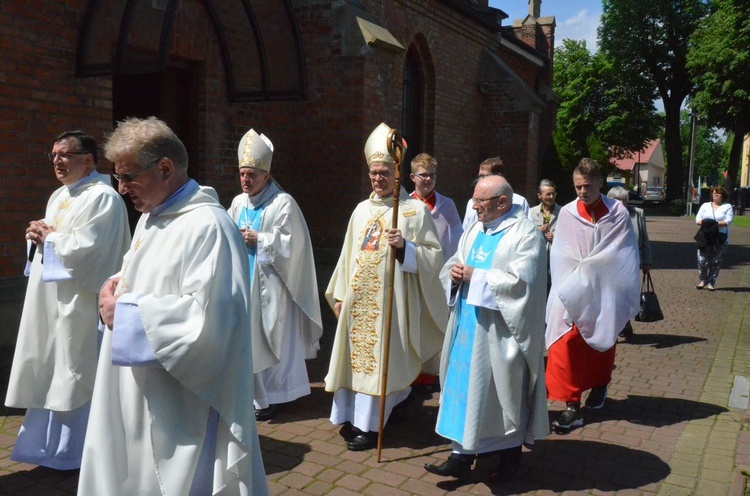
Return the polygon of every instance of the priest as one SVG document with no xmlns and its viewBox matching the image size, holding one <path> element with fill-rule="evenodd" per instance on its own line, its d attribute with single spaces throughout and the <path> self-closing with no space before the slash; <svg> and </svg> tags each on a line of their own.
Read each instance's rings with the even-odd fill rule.
<svg viewBox="0 0 750 496">
<path fill-rule="evenodd" d="M 29 278 L 5 404 L 10 407 L 26 408 L 26 415 L 11 455 L 12 460 L 63 470 L 80 469 L 82 452 L 98 357 L 97 300 L 100 286 L 119 266 L 130 241 L 126 209 L 123 200 L 112 187 L 109 177 L 96 172 L 97 144 L 93 138 L 81 131 L 68 131 L 56 137 L 49 155 L 56 177 L 63 184 L 49 198 L 44 219 L 32 221 L 26 231 L 29 254 L 26 273 Z"/>
<path fill-rule="evenodd" d="M 248 302 L 249 293 L 247 255 L 242 238 L 211 188 L 203 188 L 187 176 L 188 158 L 185 146 L 165 123 L 153 117 L 145 119 L 130 118 L 118 124 L 105 146 L 106 155 L 113 163 L 121 194 L 128 194 L 141 215 L 120 271 L 105 283 L 100 293 L 100 315 L 105 326 L 78 489 L 79 496 L 125 494 L 264 495 L 268 493 L 253 410 L 252 356 Z"/>
<path fill-rule="evenodd" d="M 498 461 L 492 477 L 497 482 L 505 481 L 513 475 L 520 462 L 523 443 L 532 444 L 549 433 L 544 375 L 544 330 L 543 311 L 546 286 L 546 252 L 542 235 L 526 217 L 520 206 L 512 204 L 513 190 L 503 176 L 493 175 L 480 180 L 476 185 L 472 201 L 478 220 L 461 238 L 457 253 L 444 265 L 440 276 L 452 311 L 443 347 L 440 371 L 442 393 L 435 432 L 452 441 L 452 455 L 441 465 L 425 464 L 425 470 L 438 475 L 465 478 L 469 476 L 475 459 L 491 457 Z"/>
<path fill-rule="evenodd" d="M 323 331 L 316 274 L 310 237 L 303 214 L 292 196 L 282 190 L 270 174 L 274 144 L 267 137 L 250 129 L 241 139 L 238 150 L 240 184 L 244 192 L 233 199 L 229 213 L 241 232 L 247 249 L 249 263 L 251 328 L 253 332 L 254 398 L 256 420 L 268 420 L 275 414 L 278 405 L 289 402 L 311 393 L 305 359 L 315 358 L 320 347 L 319 341 Z"/>
</svg>

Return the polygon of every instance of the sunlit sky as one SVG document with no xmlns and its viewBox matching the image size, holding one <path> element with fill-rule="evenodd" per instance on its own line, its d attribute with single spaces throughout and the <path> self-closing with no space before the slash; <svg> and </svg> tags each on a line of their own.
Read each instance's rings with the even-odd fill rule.
<svg viewBox="0 0 750 496">
<path fill-rule="evenodd" d="M 564 39 L 585 40 L 587 48 L 591 51 L 596 51 L 597 47 L 596 38 L 596 31 L 599 25 L 602 8 L 601 0 L 542 0 L 540 16 L 554 16 L 556 21 L 555 36 L 555 47 L 559 46 Z M 528 0 L 490 0 L 489 5 L 504 11 L 510 17 L 504 21 L 503 25 L 512 25 L 514 19 L 524 19 L 529 12 Z M 663 102 L 658 98 L 655 103 L 658 111 L 663 111 Z"/>
<path fill-rule="evenodd" d="M 596 46 L 596 32 L 602 10 L 601 0 L 542 0 L 541 9 L 541 16 L 554 16 L 556 20 L 556 27 L 555 40 L 557 46 L 565 39 L 585 40 L 588 48 L 593 51 Z M 509 25 L 516 19 L 523 19 L 529 12 L 528 0 L 489 0 L 490 6 L 504 11 L 510 17 L 504 21 L 504 25 Z"/>
</svg>

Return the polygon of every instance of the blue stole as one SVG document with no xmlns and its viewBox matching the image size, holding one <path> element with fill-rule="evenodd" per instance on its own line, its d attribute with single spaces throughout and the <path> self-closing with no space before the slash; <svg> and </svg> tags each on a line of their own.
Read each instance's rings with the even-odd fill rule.
<svg viewBox="0 0 750 496">
<path fill-rule="evenodd" d="M 263 210 L 265 209 L 268 199 L 262 202 L 262 203 L 251 208 L 243 206 L 237 221 L 238 227 L 242 229 L 259 231 Z M 252 282 L 254 275 L 255 261 L 257 253 L 257 246 L 248 247 L 249 275 L 251 279 L 248 279 Z"/>
<path fill-rule="evenodd" d="M 456 303 L 455 314 L 455 329 L 451 341 L 449 362 L 444 383 L 436 432 L 442 436 L 462 444 L 467 412 L 472 355 L 476 328 L 478 307 L 467 303 L 467 299 L 469 284 L 462 284 L 460 298 Z M 489 235 L 480 231 L 475 239 L 466 261 L 466 265 L 480 269 L 490 269 L 495 251 L 506 230 Z"/>
</svg>

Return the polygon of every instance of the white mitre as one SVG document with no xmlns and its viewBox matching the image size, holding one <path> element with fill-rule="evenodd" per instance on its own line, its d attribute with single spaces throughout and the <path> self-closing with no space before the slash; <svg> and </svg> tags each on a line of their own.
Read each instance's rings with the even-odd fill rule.
<svg viewBox="0 0 750 496">
<path fill-rule="evenodd" d="M 381 123 L 370 135 L 366 142 L 364 151 L 368 167 L 375 162 L 380 162 L 393 165 L 395 161 L 388 148 L 388 138 L 393 129 L 384 123 Z"/>
<path fill-rule="evenodd" d="M 244 168 L 246 167 L 259 169 L 266 172 L 270 172 L 273 150 L 273 144 L 265 135 L 256 133 L 252 128 L 243 136 L 238 147 L 238 154 L 239 168 Z"/>
</svg>

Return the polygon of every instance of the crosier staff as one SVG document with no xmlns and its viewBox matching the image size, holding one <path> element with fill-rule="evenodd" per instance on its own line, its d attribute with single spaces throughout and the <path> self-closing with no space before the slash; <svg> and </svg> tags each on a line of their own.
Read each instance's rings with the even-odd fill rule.
<svg viewBox="0 0 750 496">
<path fill-rule="evenodd" d="M 392 313 L 394 286 L 394 279 L 396 255 L 396 249 L 391 247 L 389 254 L 388 267 L 388 275 L 386 291 L 385 319 L 383 323 L 383 344 L 382 367 L 377 449 L 377 462 L 381 462 L 381 456 L 387 387 L 389 359 Z M 387 138 L 387 148 L 390 154 L 394 159 L 394 176 L 393 197 L 392 228 L 397 229 L 399 202 L 400 180 L 400 167 L 404 151 L 407 147 L 406 142 L 395 129 L 391 129 Z"/>
</svg>

